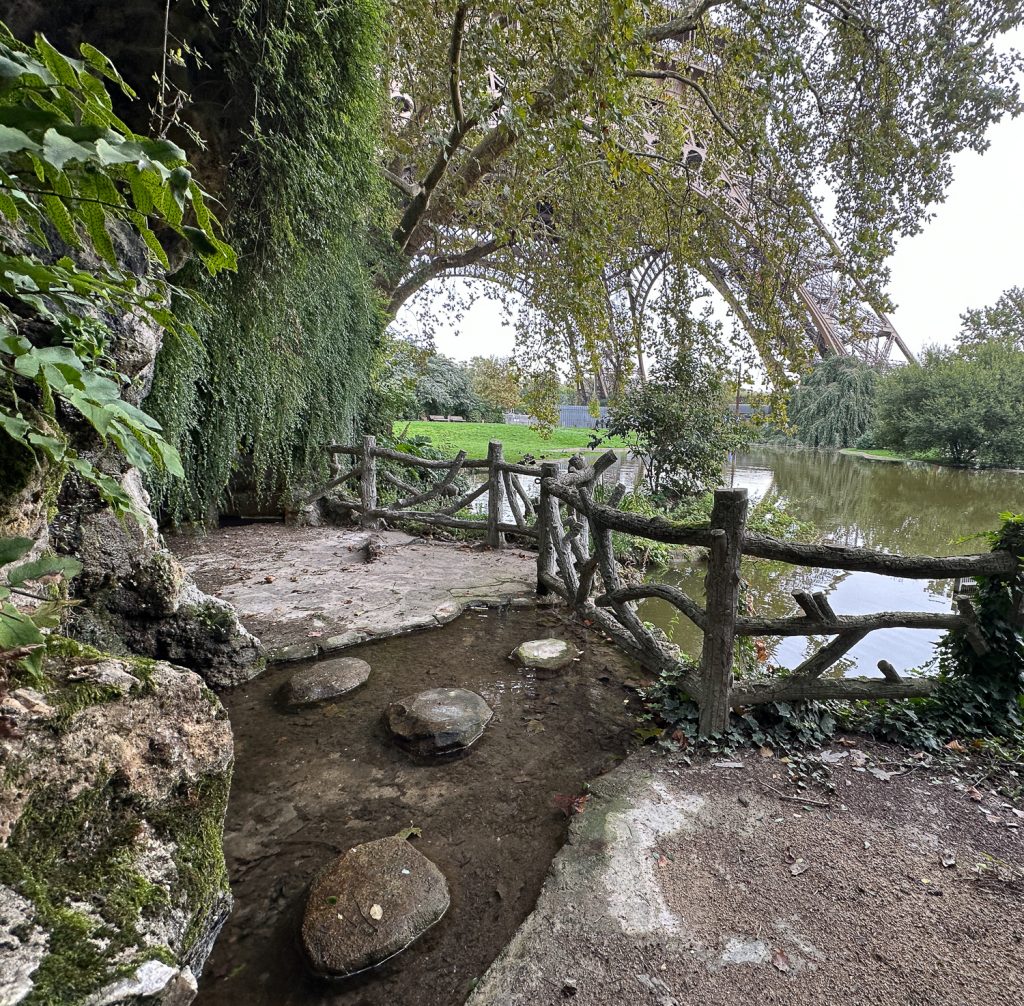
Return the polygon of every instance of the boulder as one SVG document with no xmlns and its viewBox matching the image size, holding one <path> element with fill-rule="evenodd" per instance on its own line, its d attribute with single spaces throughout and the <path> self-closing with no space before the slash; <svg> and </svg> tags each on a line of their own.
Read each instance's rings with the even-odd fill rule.
<svg viewBox="0 0 1024 1006">
<path fill-rule="evenodd" d="M 301 944 L 310 969 L 320 977 L 342 978 L 372 968 L 401 952 L 444 916 L 450 902 L 447 883 L 439 868 L 400 836 L 393 836 L 356 846 L 322 870 L 311 885 L 301 927 Z"/>
<path fill-rule="evenodd" d="M 371 672 L 370 666 L 366 661 L 353 657 L 341 657 L 317 662 L 295 673 L 283 689 L 283 698 L 286 705 L 295 708 L 314 704 L 338 698 L 354 690 L 366 682 Z"/>
<path fill-rule="evenodd" d="M 464 689 L 434 688 L 399 700 L 390 704 L 385 713 L 386 726 L 400 743 L 415 753 L 427 756 L 444 755 L 464 750 L 478 740 L 493 715 L 493 711 L 478 694 Z"/>
<path fill-rule="evenodd" d="M 548 670 L 560 670 L 572 663 L 580 653 L 572 643 L 556 638 L 546 638 L 524 642 L 512 652 L 512 657 L 525 668 Z"/>
<path fill-rule="evenodd" d="M 4 708 L 13 729 L 0 736 L 0 764 L 20 767 L 0 778 L 0 1006 L 24 1001 L 99 1006 L 139 1001 L 161 1006 L 185 1006 L 195 996 L 196 980 L 232 904 L 221 843 L 232 761 L 232 732 L 222 705 L 196 674 L 158 661 L 112 658 L 67 640 L 52 638 L 48 648 L 45 683 L 14 689 L 18 704 Z"/>
</svg>

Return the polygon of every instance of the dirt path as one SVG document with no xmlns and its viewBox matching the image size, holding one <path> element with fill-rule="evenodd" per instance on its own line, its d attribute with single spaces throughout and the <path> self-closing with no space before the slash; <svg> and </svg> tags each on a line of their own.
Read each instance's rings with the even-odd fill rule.
<svg viewBox="0 0 1024 1006">
<path fill-rule="evenodd" d="M 823 806 L 780 799 L 775 790 L 787 791 L 787 771 L 777 760 L 747 753 L 738 761 L 685 763 L 642 751 L 599 782 L 584 814 L 575 818 L 568 843 L 556 859 L 536 909 L 480 984 L 469 1006 L 542 1006 L 570 1001 L 581 1006 L 618 1006 L 623 1003 L 718 1006 L 819 1006 L 823 1003 L 889 1006 L 1000 1006 L 1024 1002 L 1024 819 L 996 796 L 976 802 L 949 776 L 919 770 L 885 779 L 872 774 L 870 756 L 892 757 L 893 748 L 834 752 L 836 793 Z"/>
<path fill-rule="evenodd" d="M 511 547 L 498 553 L 470 545 L 429 542 L 401 532 L 372 534 L 341 528 L 301 528 L 259 523 L 219 529 L 201 537 L 178 536 L 169 543 L 201 589 L 233 604 L 245 626 L 264 643 L 272 661 L 304 659 L 370 640 L 444 624 L 474 603 L 498 604 L 534 596 L 536 580 L 535 556 Z"/>
</svg>

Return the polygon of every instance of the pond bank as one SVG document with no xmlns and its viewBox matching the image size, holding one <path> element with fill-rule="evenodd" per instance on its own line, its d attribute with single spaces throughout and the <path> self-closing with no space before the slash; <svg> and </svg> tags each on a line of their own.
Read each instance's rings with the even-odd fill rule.
<svg viewBox="0 0 1024 1006">
<path fill-rule="evenodd" d="M 170 543 L 185 567 L 205 591 L 233 605 L 245 627 L 261 640 L 272 662 L 307 659 L 370 640 L 444 624 L 472 605 L 502 604 L 535 597 L 536 556 L 514 548 L 492 553 L 477 544 L 432 542 L 398 531 L 368 532 L 336 527 L 302 528 L 264 522 L 218 529 L 200 537 L 179 536 Z"/>
</svg>

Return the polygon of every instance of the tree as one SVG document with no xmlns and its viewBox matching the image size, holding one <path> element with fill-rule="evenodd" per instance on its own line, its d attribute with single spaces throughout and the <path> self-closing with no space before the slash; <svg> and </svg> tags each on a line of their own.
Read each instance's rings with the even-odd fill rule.
<svg viewBox="0 0 1024 1006">
<path fill-rule="evenodd" d="M 491 408 L 499 412 L 511 412 L 519 405 L 522 396 L 521 381 L 519 370 L 510 358 L 491 357 L 474 357 L 468 365 L 472 388 L 476 395 Z"/>
<path fill-rule="evenodd" d="M 647 476 L 652 492 L 678 496 L 694 495 L 708 490 L 720 482 L 723 460 L 736 439 L 728 424 L 723 389 L 715 367 L 690 353 L 680 353 L 656 371 L 649 382 L 634 385 L 613 408 L 608 428 L 610 435 L 622 437 L 634 451 L 646 458 Z"/>
<path fill-rule="evenodd" d="M 641 363 L 636 315 L 611 296 L 610 281 L 639 269 L 652 249 L 669 252 L 676 266 L 666 277 L 665 304 L 679 317 L 709 284 L 724 295 L 767 361 L 805 362 L 806 336 L 796 287 L 822 265 L 807 249 L 820 235 L 811 195 L 824 181 L 835 195 L 835 228 L 843 271 L 879 290 L 886 277 L 883 263 L 900 234 L 913 233 L 950 181 L 950 156 L 963 148 L 984 149 L 986 127 L 1020 107 L 1014 77 L 1021 57 L 997 52 L 993 42 L 1020 19 L 1018 2 L 881 0 L 866 7 L 836 0 L 808 3 L 737 0 L 604 4 L 449 2 L 395 7 L 389 41 L 396 101 L 385 142 L 393 199 L 385 265 L 377 279 L 392 314 L 435 278 L 470 274 L 496 278 L 528 299 L 517 326 L 523 346 L 548 364 L 564 360 L 577 374 L 596 370 L 604 354 Z"/>
<path fill-rule="evenodd" d="M 818 363 L 792 396 L 788 417 L 796 428 L 796 437 L 804 445 L 815 448 L 841 448 L 853 446 L 869 428 L 873 413 L 878 374 L 863 362 L 851 357 L 831 356 Z"/>
<path fill-rule="evenodd" d="M 1014 287 L 1003 293 L 993 305 L 979 309 L 969 310 L 961 315 L 961 330 L 957 338 L 958 343 L 963 347 L 975 346 L 992 339 L 999 339 L 1020 350 L 1024 350 L 1024 288 Z"/>
<path fill-rule="evenodd" d="M 991 341 L 966 350 L 929 349 L 924 353 L 920 366 L 903 368 L 887 375 L 879 385 L 874 439 L 880 446 L 919 452 L 935 452 L 958 463 L 1024 464 L 1024 425 L 1019 404 L 1024 394 L 1024 353 L 998 341 Z"/>
</svg>

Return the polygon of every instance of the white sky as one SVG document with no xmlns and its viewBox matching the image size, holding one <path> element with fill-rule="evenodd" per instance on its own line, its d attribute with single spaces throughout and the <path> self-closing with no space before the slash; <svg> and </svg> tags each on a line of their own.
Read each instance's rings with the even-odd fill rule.
<svg viewBox="0 0 1024 1006">
<path fill-rule="evenodd" d="M 897 307 L 891 318 L 904 339 L 914 351 L 929 343 L 951 343 L 959 330 L 959 315 L 965 310 L 990 304 L 1008 287 L 1024 284 L 1024 116 L 997 124 L 990 132 L 991 147 L 982 155 L 964 151 L 954 159 L 954 178 L 944 203 L 934 208 L 934 215 L 919 234 L 901 241 L 891 262 L 892 276 L 889 292 Z M 497 302 L 481 297 L 458 325 L 439 325 L 434 337 L 438 351 L 461 361 L 479 355 L 511 355 L 515 347 L 512 329 L 502 325 L 502 312 Z M 1013 40 L 1019 46 L 1024 40 L 1024 31 L 1017 31 Z M 409 325 L 408 306 L 398 317 Z"/>
</svg>

